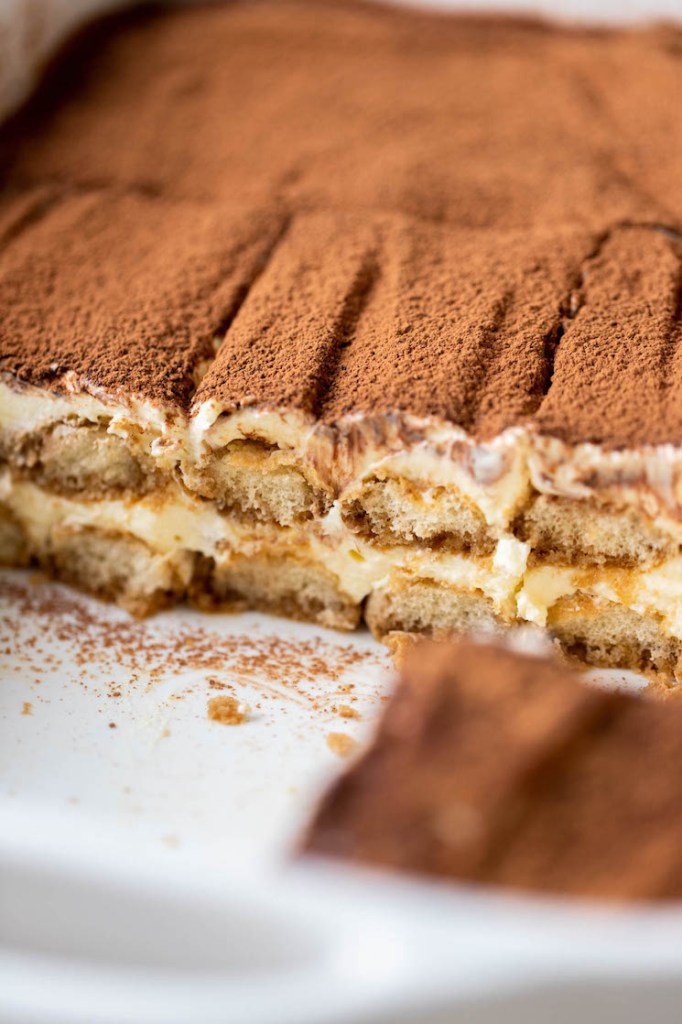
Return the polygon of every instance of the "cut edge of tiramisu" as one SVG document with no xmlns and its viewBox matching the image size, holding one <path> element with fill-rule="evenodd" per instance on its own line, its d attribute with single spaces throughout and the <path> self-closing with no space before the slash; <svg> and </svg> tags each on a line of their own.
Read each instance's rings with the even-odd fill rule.
<svg viewBox="0 0 682 1024">
<path fill-rule="evenodd" d="M 614 184 L 609 207 L 599 188 L 579 217 L 557 197 L 563 216 L 528 216 L 528 184 L 514 178 L 520 201 L 513 218 L 491 200 L 489 220 L 459 222 L 402 204 L 356 203 L 284 195 L 263 169 L 264 195 L 245 187 L 228 202 L 213 181 L 192 195 L 155 184 L 80 179 L 68 116 L 55 118 L 48 103 L 40 130 L 15 125 L 0 144 L 13 169 L 0 206 L 0 557 L 6 564 L 38 563 L 57 576 L 143 614 L 184 598 L 200 603 L 241 603 L 348 629 L 365 619 L 375 633 L 501 630 L 529 623 L 549 632 L 571 654 L 592 663 L 627 667 L 675 678 L 682 653 L 682 447 L 679 283 L 682 252 L 678 223 Z M 158 31 L 159 54 L 179 46 L 186 22 L 199 37 L 204 16 L 217 32 L 243 32 L 244 47 L 281 47 L 280 13 L 266 3 L 253 9 L 176 11 L 114 31 L 112 54 L 125 97 L 141 87 L 132 69 L 135 47 Z M 473 47 L 472 67 L 493 68 L 509 86 L 503 22 L 443 19 L 453 44 Z M 387 63 L 399 62 L 409 16 L 351 8 L 333 8 L 351 36 L 369 20 Z M 82 108 L 67 82 L 65 110 L 94 133 L 108 116 L 117 131 L 121 112 L 109 83 L 104 110 L 95 67 Z M 580 59 L 566 30 L 514 21 L 514 31 L 554 69 L 553 48 Z M 313 3 L 287 7 L 296 46 L 306 47 Z M 664 36 L 602 34 L 591 45 L 654 48 Z M 425 49 L 442 46 L 434 21 L 418 19 Z M 314 47 L 330 47 L 330 60 L 350 58 L 322 29 Z M 308 95 L 303 89 L 289 113 L 291 132 Z M 223 110 L 220 94 L 201 100 Z"/>
</svg>

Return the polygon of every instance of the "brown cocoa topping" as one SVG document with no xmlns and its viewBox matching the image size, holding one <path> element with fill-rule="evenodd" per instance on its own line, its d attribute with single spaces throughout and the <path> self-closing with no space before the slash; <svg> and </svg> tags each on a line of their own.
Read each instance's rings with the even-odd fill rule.
<svg viewBox="0 0 682 1024">
<path fill-rule="evenodd" d="M 596 688 L 560 662 L 514 653 L 501 647 L 462 643 L 455 645 L 418 643 L 409 647 L 402 679 L 387 709 L 372 747 L 325 797 L 305 844 L 309 850 L 395 868 L 474 881 L 610 899 L 682 898 L 682 784 L 678 769 L 682 748 L 682 708 L 677 700 L 659 701 Z"/>
<path fill-rule="evenodd" d="M 254 272 L 277 223 L 276 218 L 192 203 L 168 203 L 132 195 L 117 196 L 102 192 L 64 197 L 0 252 L 0 372 L 25 383 L 65 391 L 73 382 L 77 390 L 105 390 L 123 398 L 135 396 L 184 406 L 193 392 L 196 368 L 213 355 L 215 335 L 221 331 Z"/>
<path fill-rule="evenodd" d="M 621 446 L 682 440 L 680 337 L 682 166 L 682 30 L 674 25 L 622 30 L 555 26 L 532 19 L 425 13 L 338 0 L 264 1 L 128 12 L 103 21 L 81 35 L 55 63 L 33 101 L 0 132 L 0 168 L 9 187 L 0 214 L 0 368 L 14 380 L 49 387 L 102 389 L 177 405 L 214 398 L 228 410 L 245 405 L 284 406 L 331 425 L 356 412 L 444 417 L 481 437 L 527 421 L 566 440 Z"/>
</svg>

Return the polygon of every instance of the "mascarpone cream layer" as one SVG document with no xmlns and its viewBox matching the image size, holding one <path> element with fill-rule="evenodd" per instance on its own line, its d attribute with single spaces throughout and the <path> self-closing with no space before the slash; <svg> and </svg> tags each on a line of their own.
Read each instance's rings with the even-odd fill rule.
<svg viewBox="0 0 682 1024">
<path fill-rule="evenodd" d="M 190 415 L 130 395 L 116 396 L 86 390 L 67 374 L 60 382 L 60 393 L 0 382 L 0 431 L 34 431 L 67 420 L 97 423 L 152 458 L 162 471 L 200 469 L 234 440 L 256 440 L 291 453 L 312 467 L 340 498 L 377 473 L 403 477 L 418 484 L 455 489 L 473 502 L 480 510 L 487 524 L 501 535 L 534 489 L 538 492 L 578 500 L 598 495 L 638 509 L 682 542 L 682 447 L 666 445 L 612 451 L 593 444 L 567 445 L 557 439 L 535 434 L 532 429 L 512 428 L 485 442 L 476 441 L 460 428 L 449 423 L 406 416 L 371 417 L 353 413 L 333 427 L 317 423 L 298 411 L 247 407 L 227 414 L 217 402 L 207 401 L 193 408 Z"/>
<path fill-rule="evenodd" d="M 522 442 L 515 432 L 515 442 L 503 435 L 486 445 L 475 444 L 460 428 L 413 419 L 400 424 L 390 418 L 370 422 L 354 415 L 337 429 L 314 423 L 298 412 L 247 408 L 225 415 L 217 404 L 207 402 L 196 408 L 189 417 L 131 397 L 122 402 L 78 390 L 75 382 L 63 379 L 64 394 L 28 387 L 14 388 L 0 382 L 0 430 L 19 433 L 40 430 L 65 421 L 96 423 L 153 459 L 162 471 L 201 469 L 234 440 L 256 440 L 293 453 L 303 464 L 308 463 L 339 495 L 377 473 L 388 473 L 435 487 L 451 487 L 468 497 L 481 511 L 488 525 L 503 529 L 528 494 L 529 484 Z M 66 390 L 71 383 L 73 394 Z"/>
<path fill-rule="evenodd" d="M 199 501 L 176 487 L 164 496 L 153 495 L 133 500 L 115 499 L 85 502 L 53 494 L 28 481 L 13 479 L 7 471 L 0 478 L 0 499 L 24 528 L 36 551 L 48 545 L 53 528 L 94 529 L 131 535 L 147 544 L 154 552 L 166 556 L 192 551 L 214 558 L 217 564 L 228 564 L 232 558 L 268 553 L 288 554 L 320 564 L 336 576 L 340 589 L 358 603 L 376 588 L 411 579 L 426 579 L 466 590 L 476 589 L 488 596 L 501 614 L 513 614 L 514 597 L 525 569 L 528 547 L 514 538 L 501 539 L 492 557 L 476 559 L 449 553 L 439 553 L 407 547 L 378 548 L 351 534 L 343 525 L 336 505 L 316 528 L 284 528 L 243 522 L 219 513 L 211 503 Z"/>
<path fill-rule="evenodd" d="M 657 618 L 664 633 L 682 640 L 682 555 L 668 560 L 658 566 L 644 570 L 607 568 L 597 570 L 558 566 L 536 566 L 527 570 L 517 597 L 517 606 L 519 617 L 545 627 L 551 609 L 560 599 L 577 595 L 585 595 L 599 602 L 612 602 L 644 616 Z"/>
<path fill-rule="evenodd" d="M 29 481 L 13 479 L 8 470 L 0 476 L 0 499 L 22 525 L 36 551 L 47 545 L 54 527 L 72 529 L 92 528 L 130 535 L 144 542 L 153 552 L 165 557 L 183 557 L 187 551 L 199 552 L 226 566 L 232 558 L 262 554 L 289 555 L 321 565 L 336 576 L 340 589 L 357 603 L 377 588 L 397 586 L 410 580 L 431 580 L 446 587 L 479 592 L 490 598 L 499 614 L 545 627 L 552 607 L 562 598 L 583 594 L 602 602 L 614 602 L 644 616 L 655 616 L 667 634 L 682 639 L 682 555 L 647 569 L 591 568 L 551 565 L 527 567 L 529 547 L 512 536 L 501 537 L 491 558 L 481 558 L 404 546 L 379 548 L 350 533 L 342 523 L 337 502 L 319 523 L 301 528 L 282 528 L 264 524 L 248 524 L 222 514 L 209 502 L 199 501 L 176 486 L 165 493 L 132 500 L 114 499 L 87 502 L 52 494 Z"/>
</svg>

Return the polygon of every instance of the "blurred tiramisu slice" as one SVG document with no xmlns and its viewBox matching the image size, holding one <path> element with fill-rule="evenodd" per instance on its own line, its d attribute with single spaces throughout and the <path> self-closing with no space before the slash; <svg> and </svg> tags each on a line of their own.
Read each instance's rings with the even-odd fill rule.
<svg viewBox="0 0 682 1024">
<path fill-rule="evenodd" d="M 143 613 L 169 600 L 239 601 L 347 629 L 364 617 L 376 633 L 499 630 L 527 621 L 551 632 L 570 653 L 591 662 L 676 674 L 682 651 L 682 366 L 679 360 L 682 197 L 675 154 L 682 143 L 677 108 L 660 103 L 682 78 L 673 28 L 636 32 L 580 32 L 522 20 L 446 17 L 349 4 L 267 3 L 212 5 L 126 15 L 93 31 L 63 60 L 32 104 L 0 136 L 0 157 L 8 181 L 0 203 L 0 556 L 10 564 L 35 559 L 58 575 Z M 620 127 L 612 131 L 593 117 L 596 94 Z"/>
<path fill-rule="evenodd" d="M 608 899 L 682 898 L 682 786 L 676 766 L 682 753 L 682 708 L 675 701 L 648 700 L 587 685 L 579 673 L 559 663 L 490 644 L 421 642 L 411 649 L 404 672 L 369 751 L 336 782 L 323 801 L 304 843 L 305 851 L 384 867 L 475 882 Z"/>
</svg>

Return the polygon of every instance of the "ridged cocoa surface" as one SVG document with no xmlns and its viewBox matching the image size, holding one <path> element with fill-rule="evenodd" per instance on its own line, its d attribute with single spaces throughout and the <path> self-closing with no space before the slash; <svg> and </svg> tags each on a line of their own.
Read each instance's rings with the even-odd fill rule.
<svg viewBox="0 0 682 1024">
<path fill-rule="evenodd" d="M 213 396 L 230 409 L 254 403 L 297 408 L 328 423 L 352 412 L 401 412 L 444 417 L 483 437 L 527 421 L 572 443 L 587 440 L 617 446 L 682 440 L 680 337 L 682 230 L 682 30 L 671 26 L 618 31 L 561 28 L 533 20 L 427 14 L 349 2 L 282 1 L 140 11 L 107 20 L 82 35 L 55 64 L 33 102 L 0 134 L 0 165 L 6 185 L 0 211 L 0 369 L 19 379 L 53 387 L 71 369 L 87 386 L 128 390 L 184 408 Z M 224 341 L 197 393 L 200 372 L 213 357 L 215 338 Z"/>
</svg>

